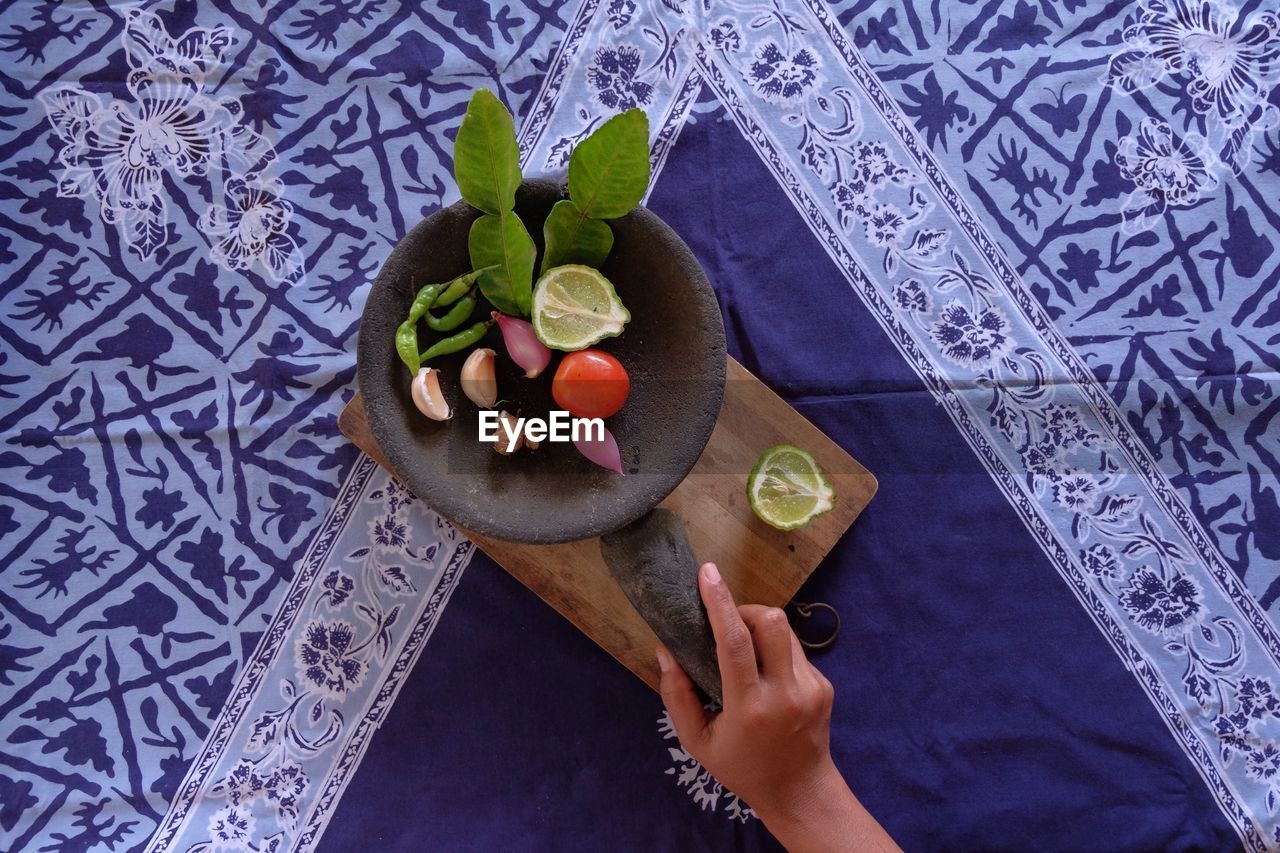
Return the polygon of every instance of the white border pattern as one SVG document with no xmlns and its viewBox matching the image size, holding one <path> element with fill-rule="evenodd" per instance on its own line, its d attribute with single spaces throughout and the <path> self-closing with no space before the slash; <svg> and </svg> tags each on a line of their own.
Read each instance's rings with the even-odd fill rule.
<svg viewBox="0 0 1280 853">
<path fill-rule="evenodd" d="M 147 848 L 151 851 L 224 849 L 275 850 L 286 844 L 296 849 L 309 849 L 319 837 L 341 793 L 426 642 L 475 549 L 435 514 L 420 505 L 368 456 L 362 455 L 354 466 L 298 570 L 282 604 L 243 671 Z M 394 593 L 405 597 L 406 618 L 378 622 L 376 633 L 387 633 L 382 656 L 369 662 L 348 694 L 329 695 L 311 723 L 329 721 L 325 733 L 299 735 L 303 750 L 289 762 L 301 769 L 302 789 L 287 806 L 290 813 L 280 832 L 268 835 L 264 827 L 241 838 L 210 838 L 208 828 L 224 799 L 225 782 L 246 756 L 263 750 L 254 746 L 266 719 L 280 719 L 278 691 L 288 700 L 298 695 L 304 682 L 296 670 L 295 653 L 311 625 L 324 623 L 333 601 L 332 578 L 349 579 L 350 549 L 374 554 L 369 526 L 390 517 L 431 541 L 418 551 L 421 565 L 393 577 L 396 582 L 410 584 Z M 342 603 L 363 591 L 354 583 L 338 587 Z M 302 730 L 305 725 L 283 720 L 277 728 Z M 354 722 L 346 731 L 346 718 Z"/>
</svg>

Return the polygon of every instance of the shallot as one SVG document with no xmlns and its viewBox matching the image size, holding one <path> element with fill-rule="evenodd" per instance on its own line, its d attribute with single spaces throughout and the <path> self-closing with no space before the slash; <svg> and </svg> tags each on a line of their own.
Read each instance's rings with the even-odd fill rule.
<svg viewBox="0 0 1280 853">
<path fill-rule="evenodd" d="M 601 433 L 599 439 L 592 436 L 593 430 L 589 428 L 582 430 L 582 436 L 574 439 L 574 445 L 581 454 L 590 461 L 620 475 L 624 473 L 622 468 L 619 449 L 613 434 L 605 427 L 601 426 Z"/>
<path fill-rule="evenodd" d="M 508 353 L 512 360 L 525 371 L 526 378 L 535 378 L 549 365 L 552 355 L 551 350 L 538 339 L 533 326 L 527 321 L 494 311 L 491 315 L 501 330 Z"/>
</svg>

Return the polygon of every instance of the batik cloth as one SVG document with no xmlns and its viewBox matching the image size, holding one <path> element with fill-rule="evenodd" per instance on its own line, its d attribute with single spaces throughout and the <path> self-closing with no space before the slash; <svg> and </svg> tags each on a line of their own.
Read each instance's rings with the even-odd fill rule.
<svg viewBox="0 0 1280 853">
<path fill-rule="evenodd" d="M 646 202 L 689 242 L 719 294 L 731 353 L 877 474 L 880 493 L 798 596 L 834 604 L 844 620 L 838 643 L 814 659 L 837 687 L 832 747 L 856 794 L 907 849 L 1280 848 L 1280 130 L 1280 11 L 1268 2 L 668 0 L 208 3 L 104 4 L 19 0 L 0 14 L 0 849 L 40 851 L 366 849 L 773 849 L 753 812 L 682 751 L 655 695 L 510 578 L 336 432 L 336 415 L 354 392 L 354 348 L 367 285 L 399 237 L 424 216 L 456 200 L 450 142 L 474 88 L 490 86 L 517 115 L 525 175 L 562 175 L 572 146 L 614 112 L 640 106 L 651 118 L 654 179 Z"/>
</svg>

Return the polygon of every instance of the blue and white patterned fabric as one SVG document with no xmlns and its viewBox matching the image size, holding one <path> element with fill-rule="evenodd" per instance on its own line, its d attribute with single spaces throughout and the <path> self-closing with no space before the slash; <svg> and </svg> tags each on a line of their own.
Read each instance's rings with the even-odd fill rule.
<svg viewBox="0 0 1280 853">
<path fill-rule="evenodd" d="M 934 1 L 628 0 L 276 4 L 170 1 L 124 6 L 20 0 L 0 13 L 0 554 L 0 849 L 53 851 L 354 849 L 770 848 L 772 841 L 750 811 L 677 747 L 655 696 L 536 601 L 337 433 L 335 416 L 354 390 L 354 345 L 368 280 L 408 226 L 453 199 L 449 142 L 474 87 L 492 86 L 518 115 L 526 174 L 559 174 L 571 147 L 613 112 L 638 105 L 650 113 L 655 169 L 648 203 L 688 240 L 719 291 L 732 353 L 878 474 L 882 491 L 801 594 L 836 603 L 846 620 L 842 640 L 818 661 L 838 688 L 832 744 L 858 795 L 907 848 L 1280 848 L 1280 10 L 1268 2 L 1025 0 Z"/>
</svg>

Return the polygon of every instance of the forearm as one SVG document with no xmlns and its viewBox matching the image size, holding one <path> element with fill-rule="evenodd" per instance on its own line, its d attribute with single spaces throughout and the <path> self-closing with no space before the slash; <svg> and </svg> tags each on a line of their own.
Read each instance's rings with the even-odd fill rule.
<svg viewBox="0 0 1280 853">
<path fill-rule="evenodd" d="M 856 798 L 834 764 L 830 764 L 809 784 L 780 798 L 772 807 L 757 811 L 766 826 L 783 846 L 793 853 L 832 853 L 836 851 L 900 851 L 899 847 Z"/>
</svg>

